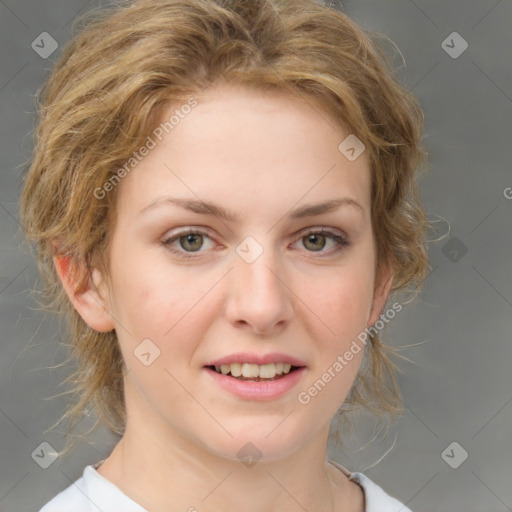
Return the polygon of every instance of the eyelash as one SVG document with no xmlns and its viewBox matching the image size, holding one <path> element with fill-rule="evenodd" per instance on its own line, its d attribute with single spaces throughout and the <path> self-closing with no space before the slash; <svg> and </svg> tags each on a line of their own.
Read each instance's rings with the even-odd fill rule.
<svg viewBox="0 0 512 512">
<path fill-rule="evenodd" d="M 162 241 L 163 245 L 172 252 L 180 257 L 188 259 L 199 257 L 195 253 L 185 252 L 173 248 L 170 244 L 184 236 L 192 234 L 198 234 L 210 238 L 207 232 L 196 229 L 189 228 L 187 230 L 176 233 Z M 337 246 L 331 253 L 337 253 L 350 245 L 350 242 L 344 237 L 322 228 L 320 229 L 312 229 L 304 233 L 299 239 L 299 240 L 310 235 L 316 234 L 325 235 L 332 240 L 336 242 Z M 327 251 L 317 251 L 323 253 Z M 203 252 L 199 250 L 197 253 Z M 307 251 L 314 253 L 315 251 Z"/>
</svg>

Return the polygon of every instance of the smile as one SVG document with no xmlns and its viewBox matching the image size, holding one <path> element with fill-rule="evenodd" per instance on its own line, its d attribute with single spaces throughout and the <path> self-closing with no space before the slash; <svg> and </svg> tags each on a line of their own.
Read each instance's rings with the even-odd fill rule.
<svg viewBox="0 0 512 512">
<path fill-rule="evenodd" d="M 299 368 L 288 363 L 270 363 L 261 365 L 248 363 L 230 363 L 232 364 L 213 365 L 209 367 L 222 375 L 229 375 L 240 380 L 253 380 L 257 381 L 262 380 L 276 380 Z"/>
</svg>

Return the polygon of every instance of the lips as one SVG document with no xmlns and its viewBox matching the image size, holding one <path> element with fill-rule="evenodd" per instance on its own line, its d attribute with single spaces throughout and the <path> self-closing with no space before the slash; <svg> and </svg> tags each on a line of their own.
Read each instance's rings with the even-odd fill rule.
<svg viewBox="0 0 512 512">
<path fill-rule="evenodd" d="M 205 375 L 215 387 L 213 389 L 222 389 L 232 395 L 244 400 L 275 400 L 289 396 L 291 391 L 299 385 L 307 371 L 306 366 L 297 367 L 292 371 L 286 374 L 277 375 L 271 379 L 257 377 L 257 378 L 234 377 L 230 375 L 220 373 L 210 366 L 204 366 Z"/>
<path fill-rule="evenodd" d="M 216 384 L 228 392 L 246 400 L 262 400 L 277 399 L 288 392 L 298 384 L 307 369 L 304 361 L 288 354 L 280 353 L 259 354 L 249 353 L 236 353 L 217 359 L 208 361 L 204 368 Z"/>
</svg>

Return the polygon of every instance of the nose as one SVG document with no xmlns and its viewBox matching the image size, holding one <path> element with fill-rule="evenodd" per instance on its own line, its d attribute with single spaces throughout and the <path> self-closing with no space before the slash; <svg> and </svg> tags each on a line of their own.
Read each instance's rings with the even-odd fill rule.
<svg viewBox="0 0 512 512">
<path fill-rule="evenodd" d="M 226 315 L 231 324 L 237 328 L 243 328 L 255 334 L 270 336 L 282 330 L 292 320 L 294 309 L 292 288 L 280 262 L 276 262 L 275 256 L 272 250 L 265 248 L 262 253 L 251 263 L 235 254 L 233 270 L 229 274 L 229 280 L 227 296 Z"/>
</svg>

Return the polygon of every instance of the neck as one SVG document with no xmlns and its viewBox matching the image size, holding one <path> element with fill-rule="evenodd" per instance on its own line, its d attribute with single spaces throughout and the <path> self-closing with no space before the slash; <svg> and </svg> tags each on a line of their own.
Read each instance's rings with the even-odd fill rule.
<svg viewBox="0 0 512 512">
<path fill-rule="evenodd" d="M 328 512 L 363 512 L 363 498 L 362 490 L 341 472 L 326 462 L 326 451 L 329 429 L 328 424 L 298 449 L 277 460 L 268 460 L 265 456 L 251 464 L 217 454 L 194 442 L 162 422 L 148 417 L 145 411 L 130 410 L 123 438 L 97 471 L 131 499 L 150 512 L 199 512 L 208 511 L 237 512 L 241 510 L 248 512 L 273 511 L 302 512 L 306 510 L 320 510 Z"/>
</svg>

